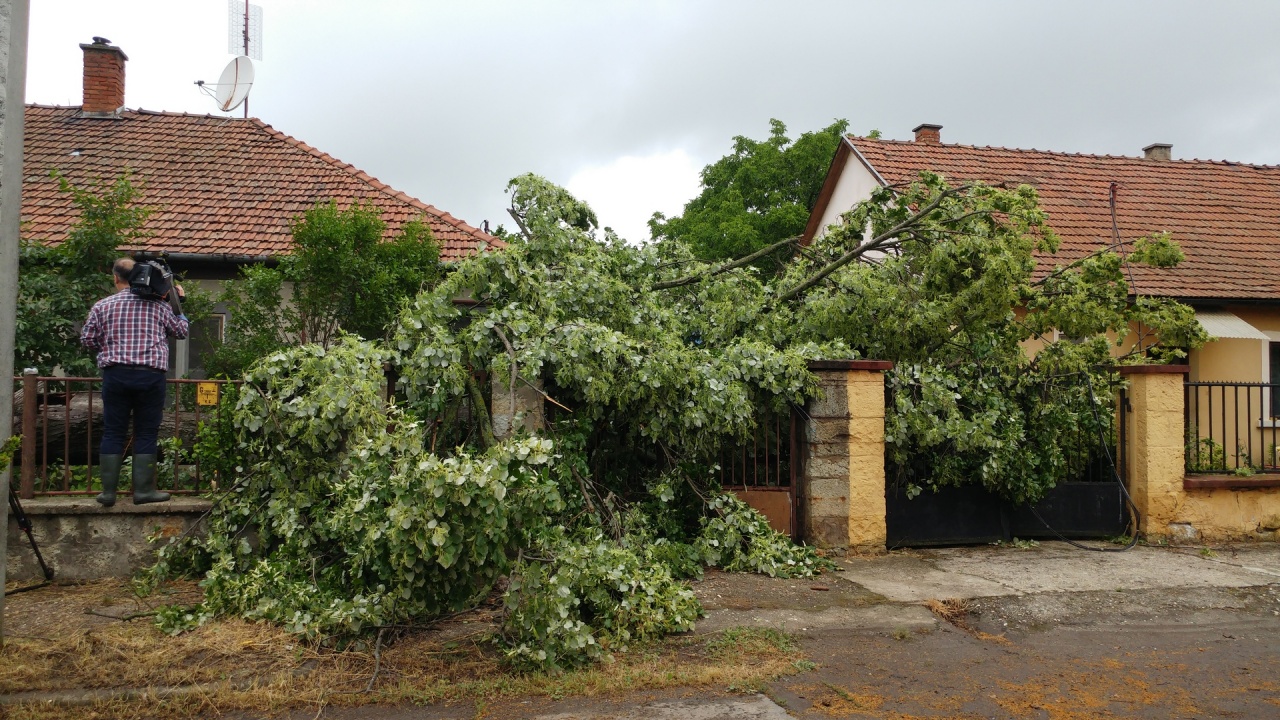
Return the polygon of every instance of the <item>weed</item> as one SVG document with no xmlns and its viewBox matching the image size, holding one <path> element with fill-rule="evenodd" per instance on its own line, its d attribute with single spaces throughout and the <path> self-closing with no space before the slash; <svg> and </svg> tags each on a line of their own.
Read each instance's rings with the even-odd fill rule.
<svg viewBox="0 0 1280 720">
<path fill-rule="evenodd" d="M 905 628 L 897 628 L 892 631 L 892 636 L 895 640 L 904 641 L 912 640 L 913 635 L 911 631 Z"/>
<path fill-rule="evenodd" d="M 706 642 L 707 656 L 720 658 L 732 653 L 781 652 L 794 652 L 798 647 L 794 637 L 783 631 L 772 628 L 738 626 L 724 630 L 716 637 Z"/>
<path fill-rule="evenodd" d="M 796 670 L 803 672 L 813 670 L 817 668 L 817 664 L 809 660 L 801 659 L 793 662 L 792 665 Z"/>
<path fill-rule="evenodd" d="M 1199 550 L 1199 555 L 1204 558 L 1212 558 L 1217 556 L 1217 553 L 1209 547 L 1204 547 Z"/>
</svg>

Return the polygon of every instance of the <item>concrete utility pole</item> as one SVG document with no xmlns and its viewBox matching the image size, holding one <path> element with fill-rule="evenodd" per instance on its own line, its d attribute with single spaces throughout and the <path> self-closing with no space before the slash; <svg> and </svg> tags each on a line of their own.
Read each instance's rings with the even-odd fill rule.
<svg viewBox="0 0 1280 720">
<path fill-rule="evenodd" d="M 13 386 L 21 198 L 24 134 L 25 89 L 29 11 L 29 0 L 0 0 L 0 80 L 0 445 L 11 437 L 13 422 Z M 4 587 L 7 571 L 8 509 L 4 531 L 0 533 L 0 588 Z M 0 592 L 0 647 L 4 641 L 4 598 Z M 0 477 L 7 494 L 12 473 L 7 469 Z"/>
</svg>

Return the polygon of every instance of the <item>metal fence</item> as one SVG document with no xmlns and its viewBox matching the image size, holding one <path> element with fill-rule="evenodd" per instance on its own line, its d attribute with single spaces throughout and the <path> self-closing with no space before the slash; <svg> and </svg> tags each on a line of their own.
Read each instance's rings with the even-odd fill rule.
<svg viewBox="0 0 1280 720">
<path fill-rule="evenodd" d="M 798 448 L 802 426 L 796 410 L 783 414 L 767 413 L 762 416 L 751 439 L 726 448 L 719 459 L 721 486 L 726 490 L 741 493 L 749 503 L 765 514 L 774 528 L 795 538 L 802 532 L 799 523 L 799 461 L 801 454 Z"/>
<path fill-rule="evenodd" d="M 795 456 L 796 432 L 795 412 L 788 415 L 768 414 L 762 417 L 751 440 L 745 441 L 723 453 L 720 460 L 720 485 L 726 489 L 747 489 L 790 488 L 795 486 L 796 467 L 792 460 Z"/>
<path fill-rule="evenodd" d="M 102 426 L 101 378 L 38 376 L 32 372 L 15 379 L 15 403 L 20 401 L 22 446 L 16 469 L 19 476 L 19 497 L 27 499 L 40 495 L 91 495 L 100 491 L 100 479 L 97 472 Z M 241 381 L 169 379 L 165 413 L 160 430 L 161 446 L 161 472 L 157 482 L 163 490 L 180 494 L 195 494 L 209 489 L 210 478 L 206 478 L 197 460 L 186 461 L 200 424 L 219 412 L 216 402 L 226 384 L 237 384 Z"/>
<path fill-rule="evenodd" d="M 1276 416 L 1280 408 L 1280 384 L 1217 382 L 1185 382 L 1184 387 L 1184 405 L 1186 436 L 1185 469 L 1190 474 L 1218 474 L 1229 473 L 1245 475 L 1264 472 L 1280 472 L 1280 417 Z"/>
</svg>

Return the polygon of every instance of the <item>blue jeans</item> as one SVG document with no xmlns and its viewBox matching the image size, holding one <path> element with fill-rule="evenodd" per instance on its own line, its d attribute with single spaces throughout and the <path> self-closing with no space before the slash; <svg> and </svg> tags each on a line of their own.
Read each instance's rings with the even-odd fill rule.
<svg viewBox="0 0 1280 720">
<path fill-rule="evenodd" d="M 134 422 L 134 439 L 133 450 L 135 454 L 153 455 L 157 453 L 157 438 L 162 417 L 166 391 L 166 372 L 135 366 L 110 366 L 103 369 L 102 393 L 104 424 L 100 453 L 104 455 L 116 455 L 123 454 L 131 414 Z"/>
</svg>

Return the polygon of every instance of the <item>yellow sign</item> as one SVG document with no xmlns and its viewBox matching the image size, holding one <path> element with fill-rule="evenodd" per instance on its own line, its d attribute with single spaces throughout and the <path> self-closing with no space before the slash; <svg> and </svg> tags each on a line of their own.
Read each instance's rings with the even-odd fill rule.
<svg viewBox="0 0 1280 720">
<path fill-rule="evenodd" d="M 208 382 L 201 382 L 197 384 L 197 404 L 203 406 L 214 406 L 218 404 L 219 396 L 219 390 L 218 383 Z"/>
</svg>

